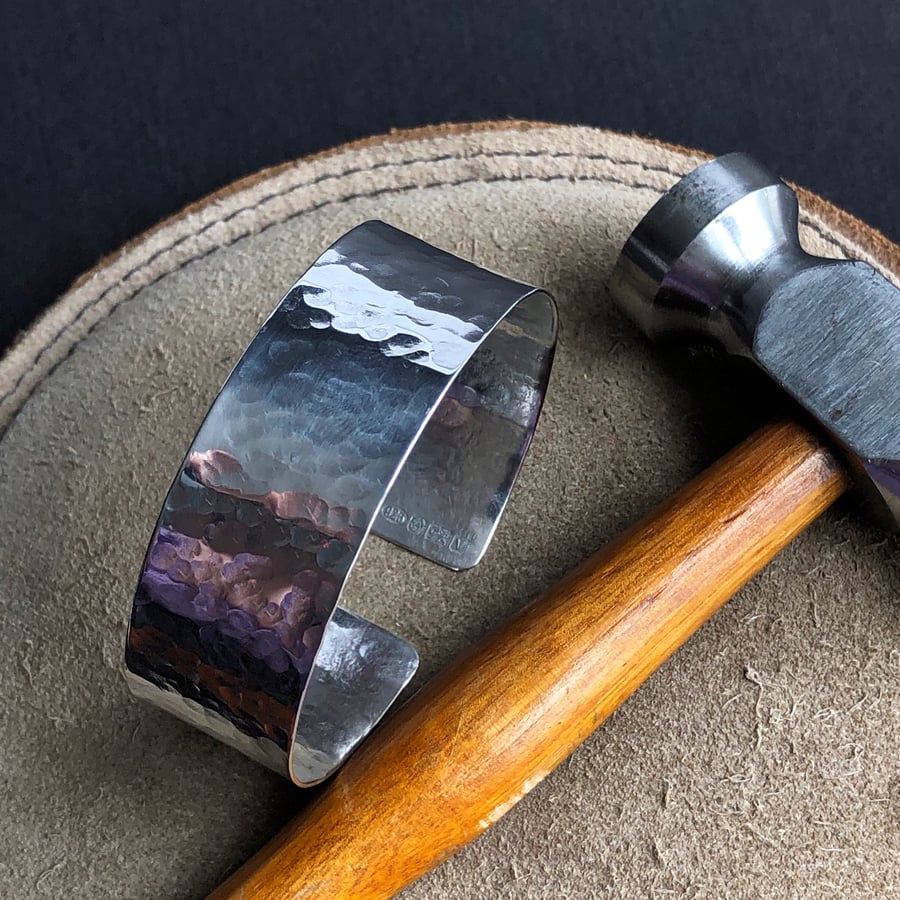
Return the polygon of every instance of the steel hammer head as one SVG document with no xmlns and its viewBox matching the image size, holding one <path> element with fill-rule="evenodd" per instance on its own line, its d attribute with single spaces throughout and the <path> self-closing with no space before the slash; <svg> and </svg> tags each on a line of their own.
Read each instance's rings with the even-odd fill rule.
<svg viewBox="0 0 900 900">
<path fill-rule="evenodd" d="M 714 342 L 733 354 L 749 357 L 808 411 L 839 444 L 867 492 L 879 517 L 896 530 L 900 525 L 900 291 L 865 262 L 816 258 L 801 249 L 798 232 L 798 202 L 793 190 L 749 156 L 732 153 L 697 168 L 661 197 L 633 232 L 619 257 L 609 287 L 613 298 L 650 338 Z"/>
</svg>

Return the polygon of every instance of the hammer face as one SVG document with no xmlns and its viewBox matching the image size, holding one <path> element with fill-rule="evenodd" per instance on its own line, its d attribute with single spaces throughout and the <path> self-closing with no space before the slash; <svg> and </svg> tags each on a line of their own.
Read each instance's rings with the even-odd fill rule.
<svg viewBox="0 0 900 900">
<path fill-rule="evenodd" d="M 797 198 L 785 184 L 745 154 L 731 154 L 701 166 L 682 179 L 658 201 L 633 232 L 622 251 L 610 283 L 611 292 L 624 311 L 653 340 L 693 339 L 713 342 L 733 353 L 748 354 L 761 305 L 768 296 L 757 288 L 762 271 L 802 268 L 806 260 L 797 240 Z"/>
<path fill-rule="evenodd" d="M 608 286 L 615 300 L 650 338 L 714 342 L 733 354 L 751 357 L 842 445 L 851 465 L 868 491 L 880 516 L 893 528 L 900 528 L 900 292 L 866 263 L 821 259 L 806 254 L 799 245 L 797 196 L 779 179 L 744 154 L 731 154 L 703 165 L 682 179 L 656 203 L 627 241 Z"/>
</svg>

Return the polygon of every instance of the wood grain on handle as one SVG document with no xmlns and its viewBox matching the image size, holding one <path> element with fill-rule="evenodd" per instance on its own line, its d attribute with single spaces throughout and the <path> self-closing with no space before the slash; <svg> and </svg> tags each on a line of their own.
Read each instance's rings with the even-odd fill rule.
<svg viewBox="0 0 900 900">
<path fill-rule="evenodd" d="M 486 636 L 427 685 L 365 742 L 338 774 L 296 819 L 212 895 L 213 899 L 284 900 L 291 898 L 390 897 L 487 829 L 557 766 L 719 607 L 845 490 L 848 478 L 830 452 L 799 424 L 779 423 L 763 428 L 501 627 Z"/>
</svg>

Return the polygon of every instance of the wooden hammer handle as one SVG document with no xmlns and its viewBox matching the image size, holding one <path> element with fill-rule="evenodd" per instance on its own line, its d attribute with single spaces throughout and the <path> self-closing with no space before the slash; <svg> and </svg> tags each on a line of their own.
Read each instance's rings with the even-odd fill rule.
<svg viewBox="0 0 900 900">
<path fill-rule="evenodd" d="M 747 581 L 844 491 L 848 480 L 841 466 L 813 435 L 795 423 L 778 423 L 762 429 L 505 624 L 487 635 L 426 686 L 365 742 L 338 774 L 275 839 L 227 880 L 211 897 L 253 899 L 390 897 L 490 827 L 584 741 L 637 687 Z"/>
</svg>

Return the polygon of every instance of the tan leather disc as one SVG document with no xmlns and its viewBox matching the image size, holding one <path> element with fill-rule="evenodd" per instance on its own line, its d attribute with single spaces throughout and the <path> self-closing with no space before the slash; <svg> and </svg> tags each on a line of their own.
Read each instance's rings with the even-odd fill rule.
<svg viewBox="0 0 900 900">
<path fill-rule="evenodd" d="M 646 511 L 759 424 L 762 410 L 745 413 L 755 386 L 718 358 L 656 351 L 613 308 L 603 286 L 619 248 L 657 196 L 702 158 L 691 151 L 593 129 L 505 122 L 404 132 L 359 143 L 263 172 L 196 204 L 137 239 L 79 280 L 0 363 L 0 645 L 5 714 L 0 721 L 0 882 L 9 896 L 198 897 L 268 840 L 307 796 L 245 758 L 128 695 L 121 672 L 124 630 L 140 561 L 168 484 L 215 392 L 264 317 L 308 264 L 337 236 L 367 218 L 380 218 L 508 276 L 548 287 L 561 303 L 560 345 L 543 420 L 504 520 L 482 565 L 457 575 L 372 538 L 352 578 L 348 605 L 410 639 L 421 650 L 423 678 Z M 900 574 L 897 538 L 881 535 L 842 502 L 798 539 L 709 623 L 562 766 L 480 839 L 407 891 L 410 898 L 890 896 L 899 889 Z M 802 191 L 802 238 L 815 254 L 866 258 L 897 281 L 900 248 L 822 200 Z"/>
</svg>

